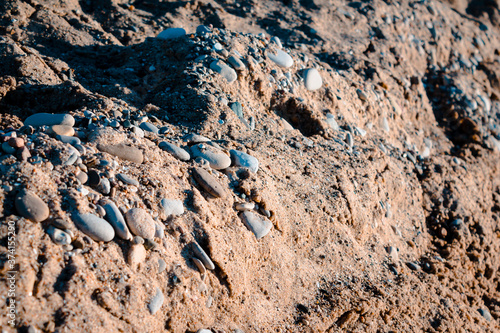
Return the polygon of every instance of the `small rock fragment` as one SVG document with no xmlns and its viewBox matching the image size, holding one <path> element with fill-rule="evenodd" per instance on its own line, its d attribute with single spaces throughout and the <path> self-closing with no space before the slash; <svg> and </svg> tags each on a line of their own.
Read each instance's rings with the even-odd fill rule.
<svg viewBox="0 0 500 333">
<path fill-rule="evenodd" d="M 184 208 L 183 204 L 181 200 L 173 200 L 165 198 L 161 200 L 160 204 L 163 209 L 163 211 L 167 217 L 172 215 L 174 216 L 178 216 L 183 214 L 184 212 Z"/>
<path fill-rule="evenodd" d="M 254 157 L 248 154 L 241 151 L 235 150 L 230 150 L 230 154 L 233 165 L 247 168 L 251 171 L 255 173 L 258 171 L 259 165 L 259 161 Z"/>
<path fill-rule="evenodd" d="M 146 250 L 143 244 L 133 244 L 128 252 L 127 261 L 133 270 L 136 270 L 140 263 L 144 262 L 145 259 L 147 254 Z"/>
<path fill-rule="evenodd" d="M 59 245 L 67 245 L 71 244 L 71 236 L 67 233 L 59 229 L 52 226 L 48 226 L 47 233 L 51 238 L 53 242 Z"/>
<path fill-rule="evenodd" d="M 273 226 L 271 222 L 266 218 L 249 211 L 246 211 L 239 214 L 240 218 L 249 230 L 253 232 L 256 238 L 259 239 L 267 235 Z"/>
</svg>

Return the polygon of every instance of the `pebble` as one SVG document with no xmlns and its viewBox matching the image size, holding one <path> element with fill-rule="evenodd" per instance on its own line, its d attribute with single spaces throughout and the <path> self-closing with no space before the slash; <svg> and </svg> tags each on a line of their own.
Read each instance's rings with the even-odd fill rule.
<svg viewBox="0 0 500 333">
<path fill-rule="evenodd" d="M 208 142 L 212 141 L 208 138 L 204 136 L 192 133 L 191 133 L 189 134 L 188 134 L 183 137 L 183 141 L 188 143 L 189 144 L 194 144 Z"/>
<path fill-rule="evenodd" d="M 143 161 L 143 154 L 141 150 L 137 148 L 126 145 L 122 143 L 120 144 L 109 145 L 99 144 L 98 143 L 97 148 L 101 151 L 108 153 L 121 159 L 141 164 Z"/>
<path fill-rule="evenodd" d="M 132 236 L 128 228 L 124 218 L 122 214 L 114 202 L 108 200 L 103 206 L 105 213 L 105 219 L 111 224 L 115 231 L 118 236 L 119 237 L 126 240 L 132 239 Z"/>
<path fill-rule="evenodd" d="M 49 208 L 47 205 L 39 196 L 32 192 L 27 190 L 22 190 L 17 196 L 15 200 L 15 206 L 18 213 L 22 216 L 26 218 L 35 222 L 41 222 L 47 219 L 50 213 Z"/>
<path fill-rule="evenodd" d="M 192 258 L 193 261 L 202 275 L 204 275 L 206 273 L 206 269 L 202 262 L 198 259 L 196 258 Z"/>
<path fill-rule="evenodd" d="M 139 127 L 135 126 L 131 126 L 132 132 L 133 133 L 134 133 L 136 137 L 140 138 L 144 138 L 145 134 L 143 130 Z"/>
<path fill-rule="evenodd" d="M 72 214 L 72 218 L 76 226 L 83 232 L 94 240 L 97 241 L 109 242 L 114 238 L 115 232 L 112 226 L 105 220 L 93 214 L 88 213 L 84 214 L 77 212 Z"/>
<path fill-rule="evenodd" d="M 100 184 L 101 180 L 100 175 L 98 171 L 94 169 L 90 169 L 88 173 L 88 185 L 94 187 L 92 186 L 97 186 Z"/>
<path fill-rule="evenodd" d="M 100 192 L 105 195 L 107 195 L 109 194 L 111 190 L 111 186 L 110 181 L 106 178 L 102 178 L 98 186 L 96 186 L 96 189 Z"/>
<path fill-rule="evenodd" d="M 250 171 L 255 173 L 258 171 L 259 165 L 259 161 L 254 157 L 248 154 L 241 151 L 235 150 L 230 150 L 230 155 L 233 165 L 241 167 L 245 167 L 249 169 Z"/>
<path fill-rule="evenodd" d="M 235 103 L 231 103 L 230 107 L 233 112 L 240 118 L 243 118 L 243 108 L 240 102 L 233 102 Z"/>
<path fill-rule="evenodd" d="M 24 126 L 31 126 L 35 127 L 46 126 L 60 125 L 71 126 L 71 127 L 75 125 L 75 121 L 74 117 L 68 114 L 56 114 L 42 113 L 38 113 L 28 117 L 24 122 Z"/>
<path fill-rule="evenodd" d="M 214 270 L 215 266 L 210 258 L 197 242 L 193 242 L 192 245 L 194 253 L 207 269 Z"/>
<path fill-rule="evenodd" d="M 23 138 L 16 137 L 12 137 L 7 141 L 9 145 L 13 148 L 18 149 L 23 147 L 25 143 Z"/>
<path fill-rule="evenodd" d="M 59 245 L 67 245 L 71 244 L 71 236 L 67 233 L 59 229 L 52 226 L 48 226 L 47 233 L 51 238 L 53 242 Z"/>
<path fill-rule="evenodd" d="M 306 88 L 310 91 L 313 91 L 318 89 L 321 88 L 323 82 L 320 73 L 314 68 L 309 68 L 311 69 L 306 69 L 304 73 L 304 79 Z"/>
<path fill-rule="evenodd" d="M 68 221 L 61 219 L 56 219 L 52 221 L 51 222 L 51 223 L 54 227 L 62 230 L 69 229 L 70 229 L 71 225 Z"/>
<path fill-rule="evenodd" d="M 246 69 L 245 65 L 244 64 L 239 57 L 235 56 L 236 55 L 231 55 L 228 59 L 229 64 L 234 67 L 234 69 L 242 71 Z"/>
<path fill-rule="evenodd" d="M 215 60 L 217 61 L 213 61 L 210 65 L 210 69 L 218 73 L 226 79 L 228 83 L 230 83 L 234 82 L 237 78 L 237 74 L 234 69 L 230 67 L 222 61 L 220 60 Z"/>
<path fill-rule="evenodd" d="M 72 126 L 62 125 L 54 125 L 50 127 L 49 128 L 47 132 L 56 135 L 70 136 L 74 136 L 75 132 L 75 131 Z"/>
<path fill-rule="evenodd" d="M 236 203 L 235 205 L 235 209 L 239 211 L 249 211 L 254 209 L 255 207 L 255 203 L 251 202 L 246 202 L 242 203 Z"/>
<path fill-rule="evenodd" d="M 174 216 L 178 216 L 183 214 L 184 212 L 184 208 L 183 203 L 181 200 L 177 200 L 167 199 L 165 198 L 161 200 L 160 204 L 163 209 L 163 211 L 167 217 L 172 215 Z"/>
<path fill-rule="evenodd" d="M 142 122 L 139 126 L 139 128 L 145 131 L 151 132 L 157 134 L 159 134 L 159 129 L 154 125 L 148 122 Z"/>
<path fill-rule="evenodd" d="M 156 222 L 155 225 L 155 237 L 158 238 L 163 239 L 164 237 L 165 225 L 159 222 Z"/>
<path fill-rule="evenodd" d="M 169 153 L 176 158 L 182 161 L 189 161 L 191 157 L 189 153 L 184 149 L 177 146 L 171 143 L 164 141 L 159 143 L 159 148 Z"/>
<path fill-rule="evenodd" d="M 149 303 L 148 306 L 148 308 L 151 314 L 153 315 L 160 309 L 163 304 L 164 300 L 164 296 L 162 292 L 159 288 L 156 289 L 156 293 L 155 295 Z"/>
<path fill-rule="evenodd" d="M 246 211 L 239 214 L 240 218 L 250 231 L 252 231 L 257 239 L 259 239 L 267 235 L 273 226 L 273 224 L 266 218 L 254 213 L 249 211 Z"/>
<path fill-rule="evenodd" d="M 351 148 L 352 148 L 354 144 L 353 138 L 350 132 L 347 132 L 346 137 L 346 143 L 350 149 Z"/>
<path fill-rule="evenodd" d="M 276 52 L 276 54 L 268 53 L 268 58 L 281 67 L 288 68 L 292 66 L 294 62 L 293 63 L 293 58 L 287 53 L 279 49 Z"/>
<path fill-rule="evenodd" d="M 416 271 L 420 270 L 420 265 L 417 264 L 412 262 L 407 262 L 406 265 L 412 270 Z"/>
<path fill-rule="evenodd" d="M 159 258 L 158 261 L 158 273 L 162 273 L 166 269 L 167 265 L 165 261 L 163 259 Z"/>
<path fill-rule="evenodd" d="M 197 144 L 191 147 L 191 152 L 193 157 L 201 157 L 208 161 L 213 169 L 218 170 L 225 169 L 231 165 L 231 159 L 228 155 L 221 151 L 210 145 L 204 144 Z"/>
<path fill-rule="evenodd" d="M 168 28 L 164 30 L 157 35 L 157 38 L 160 39 L 166 40 L 178 38 L 186 35 L 186 33 L 185 29 L 181 28 Z"/>
<path fill-rule="evenodd" d="M 126 184 L 136 186 L 138 187 L 140 185 L 139 181 L 125 174 L 120 173 L 116 175 L 116 178 Z"/>
<path fill-rule="evenodd" d="M 31 155 L 28 148 L 27 147 L 23 147 L 19 149 L 17 155 L 19 159 L 23 161 L 27 161 L 30 156 L 31 158 Z"/>
<path fill-rule="evenodd" d="M 16 150 L 16 149 L 11 146 L 10 146 L 8 142 L 3 142 L 1 146 L 3 151 L 8 154 L 14 154 Z"/>
<path fill-rule="evenodd" d="M 145 210 L 141 208 L 133 208 L 126 212 L 125 216 L 126 220 L 131 232 L 136 235 L 146 239 L 150 239 L 154 238 L 155 232 L 155 224 L 153 219 L 149 213 Z"/>
<path fill-rule="evenodd" d="M 492 319 L 491 313 L 490 313 L 488 309 L 483 308 L 479 308 L 481 309 L 478 309 L 478 311 L 487 321 L 491 321 Z"/>
<path fill-rule="evenodd" d="M 66 166 L 71 165 L 72 165 L 77 161 L 79 157 L 79 153 L 75 152 L 71 154 L 62 164 Z"/>
<path fill-rule="evenodd" d="M 56 138 L 57 139 L 62 142 L 65 143 L 75 146 L 75 145 L 79 145 L 81 144 L 81 140 L 77 137 L 71 136 L 61 135 L 57 135 Z"/>
<path fill-rule="evenodd" d="M 212 333 L 212 331 L 207 329 L 201 329 L 196 332 L 197 333 Z"/>
<path fill-rule="evenodd" d="M 276 44 L 279 49 L 282 49 L 282 44 L 280 40 L 277 36 L 272 36 L 274 37 L 271 37 L 270 41 Z"/>
<path fill-rule="evenodd" d="M 215 197 L 225 197 L 225 191 L 215 177 L 213 176 L 206 170 L 201 168 L 196 167 L 192 169 L 194 178 L 199 185 L 209 193 Z"/>
<path fill-rule="evenodd" d="M 381 127 L 384 131 L 389 132 L 390 130 L 387 118 L 386 117 L 382 117 L 381 122 Z"/>
<path fill-rule="evenodd" d="M 358 96 L 361 101 L 367 101 L 368 97 L 367 96 L 361 89 L 357 89 L 356 92 Z"/>
<path fill-rule="evenodd" d="M 196 29 L 196 33 L 199 34 L 206 34 L 211 33 L 210 27 L 209 29 L 207 26 L 203 25 L 199 25 Z"/>
<path fill-rule="evenodd" d="M 131 267 L 134 271 L 135 270 L 137 269 L 140 263 L 144 262 L 145 259 L 147 254 L 146 250 L 143 244 L 133 244 L 130 249 L 127 256 L 127 262 Z"/>
</svg>

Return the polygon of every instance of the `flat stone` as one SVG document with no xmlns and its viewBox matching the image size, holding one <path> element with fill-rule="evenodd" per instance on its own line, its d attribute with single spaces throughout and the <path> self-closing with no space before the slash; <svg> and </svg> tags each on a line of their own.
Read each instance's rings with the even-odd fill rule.
<svg viewBox="0 0 500 333">
<path fill-rule="evenodd" d="M 108 153 L 121 159 L 141 164 L 143 161 L 143 154 L 141 150 L 137 148 L 126 145 L 122 143 L 120 144 L 109 145 L 99 144 L 98 143 L 97 148 L 101 151 Z"/>
<path fill-rule="evenodd" d="M 241 151 L 235 150 L 230 150 L 230 157 L 233 165 L 241 167 L 245 167 L 249 169 L 253 172 L 255 173 L 258 171 L 259 165 L 259 161 L 254 157 L 248 154 Z"/>
<path fill-rule="evenodd" d="M 1 146 L 3 151 L 8 154 L 14 154 L 16 150 L 16 149 L 11 146 L 8 142 L 3 142 Z"/>
<path fill-rule="evenodd" d="M 257 239 L 259 239 L 267 235 L 273 226 L 273 225 L 268 219 L 264 217 L 249 211 L 246 211 L 239 214 L 242 221 L 250 231 L 252 231 Z"/>
<path fill-rule="evenodd" d="M 235 56 L 236 55 L 231 55 L 228 59 L 229 64 L 232 66 L 233 66 L 234 69 L 242 71 L 246 69 L 246 67 L 239 57 Z"/>
<path fill-rule="evenodd" d="M 478 309 L 478 311 L 487 321 L 491 321 L 493 319 L 491 315 L 491 314 L 488 309 L 483 308 L 479 308 L 481 309 Z"/>
<path fill-rule="evenodd" d="M 357 89 L 356 92 L 358 96 L 361 101 L 367 101 L 368 97 L 367 96 L 361 89 Z"/>
<path fill-rule="evenodd" d="M 52 226 L 48 226 L 47 233 L 51 238 L 53 242 L 59 245 L 67 245 L 71 244 L 71 236 L 67 233 L 59 229 Z"/>
<path fill-rule="evenodd" d="M 212 333 L 212 331 L 207 329 L 201 329 L 196 332 L 198 333 Z"/>
<path fill-rule="evenodd" d="M 192 258 L 193 261 L 202 275 L 206 273 L 206 269 L 204 265 L 201 261 L 202 260 L 200 260 L 196 258 Z"/>
<path fill-rule="evenodd" d="M 318 89 L 321 88 L 323 82 L 320 73 L 314 68 L 309 68 L 304 71 L 304 77 L 305 85 L 308 90 L 313 91 Z"/>
<path fill-rule="evenodd" d="M 74 136 L 75 132 L 75 131 L 72 126 L 64 125 L 54 125 L 49 127 L 48 132 L 49 133 L 56 135 L 71 136 L 69 137 Z"/>
<path fill-rule="evenodd" d="M 75 121 L 74 117 L 68 114 L 56 114 L 42 113 L 38 113 L 28 117 L 24 122 L 24 126 L 31 126 L 35 127 L 46 126 L 60 125 L 71 126 L 71 127 L 75 125 Z"/>
<path fill-rule="evenodd" d="M 220 60 L 215 60 L 217 61 L 213 61 L 210 65 L 210 68 L 214 71 L 218 73 L 226 79 L 228 83 L 230 83 L 234 82 L 237 78 L 237 74 L 235 70 Z"/>
<path fill-rule="evenodd" d="M 128 228 L 124 218 L 122 214 L 114 202 L 108 201 L 103 206 L 105 213 L 105 219 L 111 224 L 115 231 L 118 236 L 119 237 L 126 240 L 132 239 L 132 236 Z"/>
<path fill-rule="evenodd" d="M 18 213 L 22 216 L 26 218 L 35 222 L 41 222 L 47 219 L 50 213 L 49 208 L 47 205 L 39 196 L 32 192 L 27 190 L 22 190 L 17 196 L 15 200 L 15 206 Z"/>
<path fill-rule="evenodd" d="M 88 213 L 84 214 L 77 212 L 72 214 L 72 218 L 76 226 L 83 232 L 94 240 L 97 241 L 109 242 L 114 238 L 115 232 L 112 226 L 105 220 L 93 214 Z"/>
<path fill-rule="evenodd" d="M 327 113 L 326 116 L 326 122 L 332 129 L 336 131 L 340 130 L 340 127 L 335 119 L 335 116 L 330 113 Z"/>
<path fill-rule="evenodd" d="M 200 168 L 196 167 L 192 169 L 194 180 L 206 191 L 215 197 L 224 197 L 226 193 L 223 188 L 214 176 L 212 176 L 207 170 Z"/>
<path fill-rule="evenodd" d="M 231 158 L 226 154 L 220 150 L 210 145 L 206 144 L 197 144 L 193 146 L 192 145 L 191 150 L 192 155 L 195 159 L 197 157 L 201 157 L 208 161 L 213 169 L 218 170 L 225 169 L 231 165 Z"/>
<path fill-rule="evenodd" d="M 129 185 L 138 186 L 140 185 L 139 181 L 125 174 L 120 173 L 116 175 L 116 178 L 120 180 L 124 183 Z"/>
<path fill-rule="evenodd" d="M 158 260 L 158 273 L 162 273 L 167 268 L 167 264 L 166 264 L 165 260 L 164 260 L 160 258 Z"/>
<path fill-rule="evenodd" d="M 157 38 L 160 39 L 166 40 L 178 38 L 186 35 L 186 33 L 185 29 L 181 28 L 168 28 L 164 30 L 157 35 Z"/>
<path fill-rule="evenodd" d="M 161 149 L 168 152 L 169 153 L 173 156 L 182 161 L 189 161 L 191 157 L 189 153 L 184 149 L 177 146 L 171 143 L 164 141 L 159 143 L 159 148 Z"/>
<path fill-rule="evenodd" d="M 57 139 L 62 142 L 65 143 L 75 146 L 75 145 L 79 145 L 81 144 L 81 140 L 77 137 L 73 136 L 61 135 L 57 135 L 56 138 Z"/>
<path fill-rule="evenodd" d="M 208 142 L 212 141 L 208 138 L 204 136 L 193 133 L 188 133 L 190 134 L 186 134 L 183 138 L 183 141 L 188 143 L 189 144 L 194 144 Z"/>
<path fill-rule="evenodd" d="M 105 195 L 107 195 L 109 194 L 111 190 L 111 186 L 110 181 L 106 178 L 101 178 L 101 180 L 98 186 L 96 186 L 96 189 L 100 192 Z"/>
<path fill-rule="evenodd" d="M 127 257 L 127 262 L 131 267 L 135 271 L 140 264 L 145 260 L 147 253 L 147 252 L 143 244 L 133 244 L 129 250 Z"/>
<path fill-rule="evenodd" d="M 148 122 L 142 122 L 139 126 L 142 130 L 150 132 L 157 134 L 159 133 L 159 129 L 154 125 Z"/>
<path fill-rule="evenodd" d="M 254 209 L 255 208 L 255 204 L 252 202 L 245 202 L 241 203 L 236 203 L 235 205 L 235 209 L 239 211 L 250 211 Z"/>
<path fill-rule="evenodd" d="M 174 216 L 178 216 L 183 214 L 184 212 L 184 208 L 183 203 L 181 200 L 177 200 L 167 199 L 165 198 L 161 200 L 160 204 L 163 209 L 163 211 L 167 217 L 172 215 Z"/>
<path fill-rule="evenodd" d="M 276 52 L 276 54 L 268 53 L 268 58 L 281 67 L 288 68 L 292 66 L 294 62 L 292 57 L 287 53 L 279 49 Z"/>
<path fill-rule="evenodd" d="M 152 298 L 148 305 L 148 308 L 151 314 L 153 315 L 160 309 L 163 304 L 164 300 L 164 296 L 162 292 L 159 288 L 158 289 L 157 287 L 155 296 Z"/>
<path fill-rule="evenodd" d="M 231 110 L 240 118 L 243 118 L 243 108 L 240 102 L 233 102 L 235 103 L 231 103 L 230 106 Z"/>
<path fill-rule="evenodd" d="M 203 264 L 207 269 L 214 270 L 215 266 L 210 258 L 207 254 L 198 243 L 194 242 L 193 241 L 192 246 L 193 250 L 196 256 Z"/>
<path fill-rule="evenodd" d="M 125 217 L 126 220 L 131 232 L 135 235 L 139 236 L 146 239 L 150 239 L 154 238 L 155 232 L 155 223 L 153 219 L 149 213 L 145 210 L 141 208 L 133 208 L 126 212 Z"/>
<path fill-rule="evenodd" d="M 196 29 L 196 33 L 199 34 L 204 34 L 211 33 L 210 27 L 209 29 L 207 26 L 203 25 L 199 25 Z"/>
</svg>

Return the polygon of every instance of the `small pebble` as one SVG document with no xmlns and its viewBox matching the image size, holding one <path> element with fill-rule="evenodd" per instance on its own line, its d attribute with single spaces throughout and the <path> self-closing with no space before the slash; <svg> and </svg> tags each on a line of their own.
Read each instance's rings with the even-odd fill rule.
<svg viewBox="0 0 500 333">
<path fill-rule="evenodd" d="M 412 262 L 407 262 L 406 265 L 412 270 L 416 271 L 420 270 L 420 265 L 417 264 Z"/>
<path fill-rule="evenodd" d="M 156 126 L 152 124 L 147 122 L 144 122 L 140 124 L 139 127 L 140 128 L 145 131 L 151 132 L 157 134 L 159 134 L 159 130 Z"/>
<path fill-rule="evenodd" d="M 116 175 L 116 178 L 123 182 L 123 183 L 131 185 L 136 186 L 138 187 L 140 184 L 137 180 L 132 178 L 129 176 L 125 174 L 120 173 Z"/>
<path fill-rule="evenodd" d="M 367 96 L 361 89 L 357 89 L 356 92 L 360 100 L 364 102 L 365 100 L 366 102 L 368 98 Z"/>
<path fill-rule="evenodd" d="M 199 34 L 206 34 L 211 33 L 210 27 L 209 29 L 207 26 L 203 25 L 199 25 L 196 29 L 196 33 Z"/>
<path fill-rule="evenodd" d="M 164 272 L 167 266 L 166 261 L 160 258 L 158 260 L 158 273 L 160 273 Z"/>
<path fill-rule="evenodd" d="M 201 260 L 200 260 L 196 258 L 192 258 L 193 261 L 202 275 L 204 275 L 206 273 L 206 269 Z"/>
<path fill-rule="evenodd" d="M 191 153 L 194 158 L 201 157 L 208 161 L 213 169 L 218 170 L 225 169 L 231 165 L 231 158 L 226 154 L 220 150 L 210 145 L 206 144 L 197 144 L 191 147 Z"/>
<path fill-rule="evenodd" d="M 74 117 L 68 114 L 56 114 L 42 113 L 38 113 L 28 117 L 24 122 L 24 126 L 34 126 L 32 127 L 49 126 L 58 125 L 71 126 L 71 127 L 75 125 L 75 121 Z"/>
<path fill-rule="evenodd" d="M 151 314 L 153 315 L 160 309 L 163 304 L 164 300 L 164 296 L 162 292 L 159 288 L 156 289 L 156 293 L 155 295 L 149 303 L 148 306 L 148 308 Z"/>
<path fill-rule="evenodd" d="M 101 180 L 98 186 L 96 186 L 96 189 L 100 192 L 105 195 L 107 195 L 109 194 L 111 190 L 111 186 L 110 181 L 106 178 L 101 178 Z"/>
<path fill-rule="evenodd" d="M 122 143 L 123 144 L 119 144 L 109 145 L 100 144 L 96 147 L 101 151 L 105 152 L 124 160 L 134 162 L 139 164 L 143 162 L 143 154 L 141 150 L 137 148 L 126 145 Z"/>
<path fill-rule="evenodd" d="M 53 242 L 59 245 L 67 245 L 71 244 L 71 236 L 67 233 L 59 229 L 52 226 L 48 226 L 47 233 L 51 238 Z"/>
<path fill-rule="evenodd" d="M 103 206 L 105 213 L 105 218 L 113 227 L 117 235 L 121 238 L 127 240 L 132 239 L 132 236 L 129 230 L 124 218 L 122 214 L 113 201 L 107 201 Z"/>
<path fill-rule="evenodd" d="M 49 208 L 47 205 L 39 196 L 32 192 L 27 190 L 22 190 L 17 196 L 15 200 L 15 206 L 18 213 L 22 216 L 26 218 L 35 222 L 41 222 L 47 219 L 50 213 Z"/>
<path fill-rule="evenodd" d="M 195 167 L 192 171 L 193 176 L 197 183 L 206 191 L 215 197 L 225 197 L 225 192 L 223 188 L 214 176 L 213 176 L 206 170 L 201 168 Z"/>
<path fill-rule="evenodd" d="M 143 244 L 133 244 L 130 249 L 127 256 L 127 262 L 131 267 L 135 271 L 141 263 L 145 260 L 147 253 L 145 248 Z"/>
<path fill-rule="evenodd" d="M 230 150 L 230 155 L 233 165 L 243 167 L 250 169 L 250 171 L 255 173 L 258 171 L 259 165 L 259 161 L 254 157 L 248 154 L 241 151 L 235 150 Z"/>
<path fill-rule="evenodd" d="M 191 158 L 190 154 L 185 150 L 171 143 L 164 141 L 158 145 L 160 149 L 161 149 L 168 152 L 169 153 L 173 156 L 182 161 L 189 161 Z"/>
<path fill-rule="evenodd" d="M 81 144 L 81 140 L 77 137 L 74 136 L 58 135 L 55 138 L 64 143 L 66 143 L 75 146 L 75 145 L 79 145 Z"/>
<path fill-rule="evenodd" d="M 210 258 L 197 242 L 193 242 L 192 245 L 193 250 L 196 256 L 203 264 L 207 269 L 214 270 L 215 266 Z"/>
<path fill-rule="evenodd" d="M 210 65 L 210 69 L 218 73 L 226 79 L 228 83 L 230 83 L 234 82 L 237 78 L 237 74 L 234 69 L 230 67 L 226 64 L 220 60 L 215 60 L 217 61 L 213 61 Z"/>
<path fill-rule="evenodd" d="M 192 133 L 191 133 L 189 134 L 188 134 L 183 137 L 183 141 L 188 143 L 189 144 L 196 144 L 201 143 L 208 142 L 212 141 L 210 139 L 204 136 Z"/>
<path fill-rule="evenodd" d="M 246 202 L 242 203 L 236 203 L 235 205 L 235 209 L 239 211 L 250 211 L 254 209 L 255 207 L 255 203 L 251 202 Z"/>
<path fill-rule="evenodd" d="M 88 185 L 91 186 L 97 186 L 100 184 L 101 180 L 101 179 L 100 175 L 98 171 L 94 169 L 90 169 L 88 173 Z"/>
<path fill-rule="evenodd" d="M 93 214 L 88 213 L 84 214 L 77 212 L 72 214 L 72 218 L 76 226 L 83 232 L 94 240 L 97 241 L 109 242 L 114 238 L 115 232 L 112 226 L 105 220 Z"/>
<path fill-rule="evenodd" d="M 276 52 L 276 54 L 268 53 L 268 58 L 281 67 L 288 68 L 292 66 L 294 62 L 293 63 L 293 58 L 287 53 L 279 49 Z"/>
<path fill-rule="evenodd" d="M 54 227 L 63 230 L 70 229 L 71 225 L 68 221 L 61 219 L 56 219 L 51 222 L 51 223 Z"/>
<path fill-rule="evenodd" d="M 264 217 L 249 211 L 246 211 L 239 214 L 242 221 L 247 227 L 251 231 L 252 231 L 257 239 L 259 239 L 267 235 L 273 226 L 271 222 L 266 218 Z"/>
<path fill-rule="evenodd" d="M 196 332 L 197 333 L 212 333 L 212 331 L 207 329 L 201 329 Z"/>
<path fill-rule="evenodd" d="M 133 208 L 126 212 L 125 217 L 126 220 L 131 232 L 135 235 L 139 236 L 146 239 L 152 239 L 155 234 L 155 224 L 153 219 L 149 213 L 145 210 L 141 208 Z"/>
<path fill-rule="evenodd" d="M 10 146 L 16 149 L 18 149 L 24 146 L 25 143 L 23 138 L 15 137 L 11 137 L 10 139 L 9 137 L 8 143 Z"/>
<path fill-rule="evenodd" d="M 305 86 L 308 90 L 313 91 L 318 89 L 321 88 L 323 82 L 320 73 L 314 68 L 309 68 L 311 69 L 306 69 L 304 73 L 304 78 Z"/>
<path fill-rule="evenodd" d="M 50 126 L 47 132 L 55 135 L 70 136 L 74 136 L 75 132 L 72 126 L 64 125 L 52 125 L 54 126 Z"/>
<path fill-rule="evenodd" d="M 183 203 L 181 200 L 177 200 L 167 199 L 165 198 L 161 200 L 160 204 L 163 209 L 163 211 L 167 217 L 172 215 L 174 216 L 178 216 L 183 214 L 184 212 L 184 208 Z"/>
<path fill-rule="evenodd" d="M 491 321 L 493 319 L 489 310 L 485 308 L 482 308 L 478 309 L 478 311 L 487 321 Z"/>
<path fill-rule="evenodd" d="M 3 142 L 1 146 L 3 151 L 8 154 L 14 154 L 16 151 L 16 149 L 11 146 L 8 142 Z"/>
<path fill-rule="evenodd" d="M 186 35 L 186 33 L 185 29 L 181 28 L 167 28 L 158 34 L 156 38 L 166 40 L 178 38 Z"/>
<path fill-rule="evenodd" d="M 240 58 L 234 55 L 231 55 L 228 59 L 229 64 L 232 66 L 233 66 L 234 69 L 242 71 L 246 69 L 245 65 L 244 64 L 240 59 Z"/>
</svg>

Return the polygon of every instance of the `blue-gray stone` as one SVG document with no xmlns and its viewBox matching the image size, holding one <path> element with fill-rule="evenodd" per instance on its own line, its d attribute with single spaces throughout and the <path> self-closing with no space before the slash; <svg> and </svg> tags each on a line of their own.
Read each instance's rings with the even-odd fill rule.
<svg viewBox="0 0 500 333">
<path fill-rule="evenodd" d="M 35 127 L 59 125 L 74 126 L 75 122 L 74 117 L 68 114 L 56 114 L 42 113 L 38 113 L 28 117 L 24 122 L 24 126 L 31 126 Z"/>
<path fill-rule="evenodd" d="M 273 226 L 271 222 L 266 218 L 250 211 L 245 211 L 239 214 L 242 221 L 250 231 L 254 234 L 257 239 L 259 239 L 267 235 Z"/>
<path fill-rule="evenodd" d="M 254 173 L 258 171 L 259 165 L 259 161 L 254 157 L 248 154 L 241 151 L 235 150 L 230 150 L 230 154 L 232 163 L 233 165 L 241 167 L 245 167 L 249 169 Z"/>
<path fill-rule="evenodd" d="M 156 289 L 156 293 L 155 295 L 149 303 L 148 306 L 148 308 L 151 314 L 153 315 L 160 309 L 163 304 L 164 300 L 164 296 L 162 292 L 159 288 Z"/>
<path fill-rule="evenodd" d="M 122 181 L 123 183 L 136 186 L 139 186 L 140 184 L 137 180 L 132 178 L 129 176 L 125 174 L 120 173 L 116 175 L 116 178 Z"/>
<path fill-rule="evenodd" d="M 124 218 L 122 214 L 113 201 L 108 201 L 103 207 L 106 213 L 105 218 L 112 226 L 119 237 L 126 240 L 132 239 L 132 236 L 129 230 Z"/>
<path fill-rule="evenodd" d="M 139 127 L 143 130 L 145 131 L 152 132 L 156 134 L 159 134 L 159 130 L 156 126 L 152 124 L 147 122 L 142 122 Z"/>
<path fill-rule="evenodd" d="M 81 144 L 81 140 L 78 137 L 61 135 L 57 135 L 56 138 L 60 141 L 74 146 L 77 145 Z"/>
<path fill-rule="evenodd" d="M 159 147 L 161 149 L 168 152 L 169 153 L 178 159 L 182 161 L 189 161 L 191 157 L 189 153 L 185 150 L 171 143 L 163 141 L 164 142 L 160 142 Z"/>
<path fill-rule="evenodd" d="M 207 26 L 203 25 L 199 25 L 196 29 L 196 33 L 199 34 L 204 34 L 211 33 L 210 27 L 209 29 Z"/>
<path fill-rule="evenodd" d="M 105 220 L 93 214 L 88 213 L 84 214 L 77 212 L 72 214 L 72 219 L 76 226 L 83 232 L 90 237 L 96 241 L 100 241 L 107 242 L 111 241 L 115 237 L 115 232 L 112 226 Z"/>
<path fill-rule="evenodd" d="M 168 28 L 164 30 L 159 34 L 158 33 L 157 38 L 160 39 L 166 40 L 171 39 L 178 38 L 186 35 L 186 31 L 182 28 Z"/>
<path fill-rule="evenodd" d="M 243 109 L 241 103 L 237 101 L 238 102 L 231 103 L 230 107 L 233 111 L 239 118 L 243 118 Z"/>
<path fill-rule="evenodd" d="M 214 61 L 210 64 L 210 69 L 218 73 L 226 79 L 228 83 L 232 83 L 233 82 L 237 79 L 237 75 L 236 71 L 232 68 L 230 67 L 222 61 L 218 60 Z"/>
</svg>

